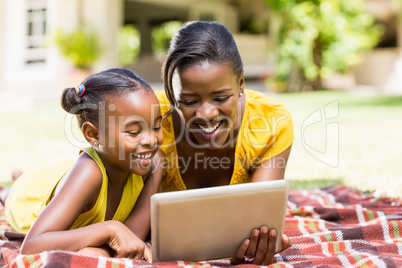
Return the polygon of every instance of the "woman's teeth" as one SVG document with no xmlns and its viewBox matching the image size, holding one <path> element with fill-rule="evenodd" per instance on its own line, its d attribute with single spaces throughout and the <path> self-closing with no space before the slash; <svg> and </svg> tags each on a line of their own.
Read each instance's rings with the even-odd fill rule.
<svg viewBox="0 0 402 268">
<path fill-rule="evenodd" d="M 198 125 L 203 132 L 207 134 L 211 134 L 212 133 L 219 127 L 221 122 L 218 123 L 217 122 L 214 126 L 210 127 L 207 127 L 207 128 L 200 125 Z"/>
<path fill-rule="evenodd" d="M 147 159 L 151 158 L 152 154 L 142 155 L 134 153 L 133 152 L 133 156 L 140 159 Z"/>
</svg>

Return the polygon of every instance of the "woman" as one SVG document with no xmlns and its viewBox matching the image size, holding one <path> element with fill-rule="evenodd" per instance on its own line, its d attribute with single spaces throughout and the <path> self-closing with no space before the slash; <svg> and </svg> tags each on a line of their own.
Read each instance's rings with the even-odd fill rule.
<svg viewBox="0 0 402 268">
<path fill-rule="evenodd" d="M 174 36 L 163 68 L 163 77 L 165 92 L 157 92 L 163 114 L 172 113 L 163 122 L 164 141 L 161 147 L 169 164 L 165 166 L 162 185 L 164 191 L 172 191 L 269 180 L 284 179 L 285 168 L 290 152 L 293 139 L 293 127 L 290 115 L 285 107 L 261 93 L 245 89 L 242 61 L 231 33 L 223 26 L 217 23 L 201 22 L 191 22 L 184 25 Z M 244 240 L 231 264 L 249 263 L 266 265 L 272 263 L 276 239 L 276 231 L 263 226 L 259 229 L 253 230 L 250 239 Z M 285 235 L 282 241 L 286 249 L 291 243 Z"/>
</svg>

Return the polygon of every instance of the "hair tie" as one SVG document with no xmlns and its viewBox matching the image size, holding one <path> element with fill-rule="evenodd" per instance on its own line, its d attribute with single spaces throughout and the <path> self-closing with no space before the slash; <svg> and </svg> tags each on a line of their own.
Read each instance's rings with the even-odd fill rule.
<svg viewBox="0 0 402 268">
<path fill-rule="evenodd" d="M 74 87 L 75 90 L 78 96 L 80 97 L 84 94 L 85 90 L 85 86 L 82 84 L 79 85 Z"/>
</svg>

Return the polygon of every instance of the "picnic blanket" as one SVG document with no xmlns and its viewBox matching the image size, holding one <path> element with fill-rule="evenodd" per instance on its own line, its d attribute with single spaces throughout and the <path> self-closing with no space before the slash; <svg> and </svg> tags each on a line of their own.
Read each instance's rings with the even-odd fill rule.
<svg viewBox="0 0 402 268">
<path fill-rule="evenodd" d="M 334 186 L 325 188 L 310 190 L 294 190 L 290 191 L 284 232 L 290 237 L 293 243 L 291 247 L 275 255 L 275 263 L 267 267 L 402 267 L 402 207 L 400 199 L 367 195 L 350 188 L 341 186 Z M 135 267 L 231 267 L 229 259 L 193 263 L 182 261 L 161 262 L 151 264 L 141 261 L 123 258 L 92 257 L 65 251 L 50 251 L 32 255 L 23 255 L 18 252 L 24 237 L 22 234 L 13 233 L 4 221 L 3 213 L 4 209 L 0 204 L 0 238 L 0 267 L 120 267 L 124 268 Z M 246 264 L 241 266 L 253 267 L 257 265 Z"/>
</svg>

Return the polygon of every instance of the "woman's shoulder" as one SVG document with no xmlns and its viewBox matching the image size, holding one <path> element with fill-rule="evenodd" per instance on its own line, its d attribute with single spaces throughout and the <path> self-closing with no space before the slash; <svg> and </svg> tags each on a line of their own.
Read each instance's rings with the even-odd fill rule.
<svg viewBox="0 0 402 268">
<path fill-rule="evenodd" d="M 171 105 L 164 91 L 156 91 L 154 92 L 156 96 L 157 97 L 160 104 L 162 114 L 164 114 L 169 111 L 170 111 L 171 107 Z"/>
<path fill-rule="evenodd" d="M 245 90 L 246 98 L 246 105 L 245 114 L 242 120 L 246 120 L 245 125 L 251 127 L 255 124 L 264 124 L 268 123 L 270 126 L 273 123 L 280 121 L 289 125 L 293 124 L 291 115 L 289 111 L 286 106 L 261 92 L 250 90 Z"/>
<path fill-rule="evenodd" d="M 250 90 L 246 90 L 246 107 L 241 129 L 241 144 L 240 148 L 246 148 L 249 153 L 256 155 L 266 154 L 267 150 L 272 152 L 269 154 L 273 155 L 278 154 L 285 149 L 289 147 L 293 140 L 293 123 L 290 112 L 288 110 L 284 105 L 263 93 L 261 92 Z"/>
<path fill-rule="evenodd" d="M 284 104 L 281 103 L 273 98 L 262 92 L 249 89 L 245 90 L 246 97 L 247 107 L 251 108 L 251 112 L 269 113 L 272 114 L 273 112 L 277 113 L 281 113 L 288 114 L 289 112 Z"/>
</svg>

